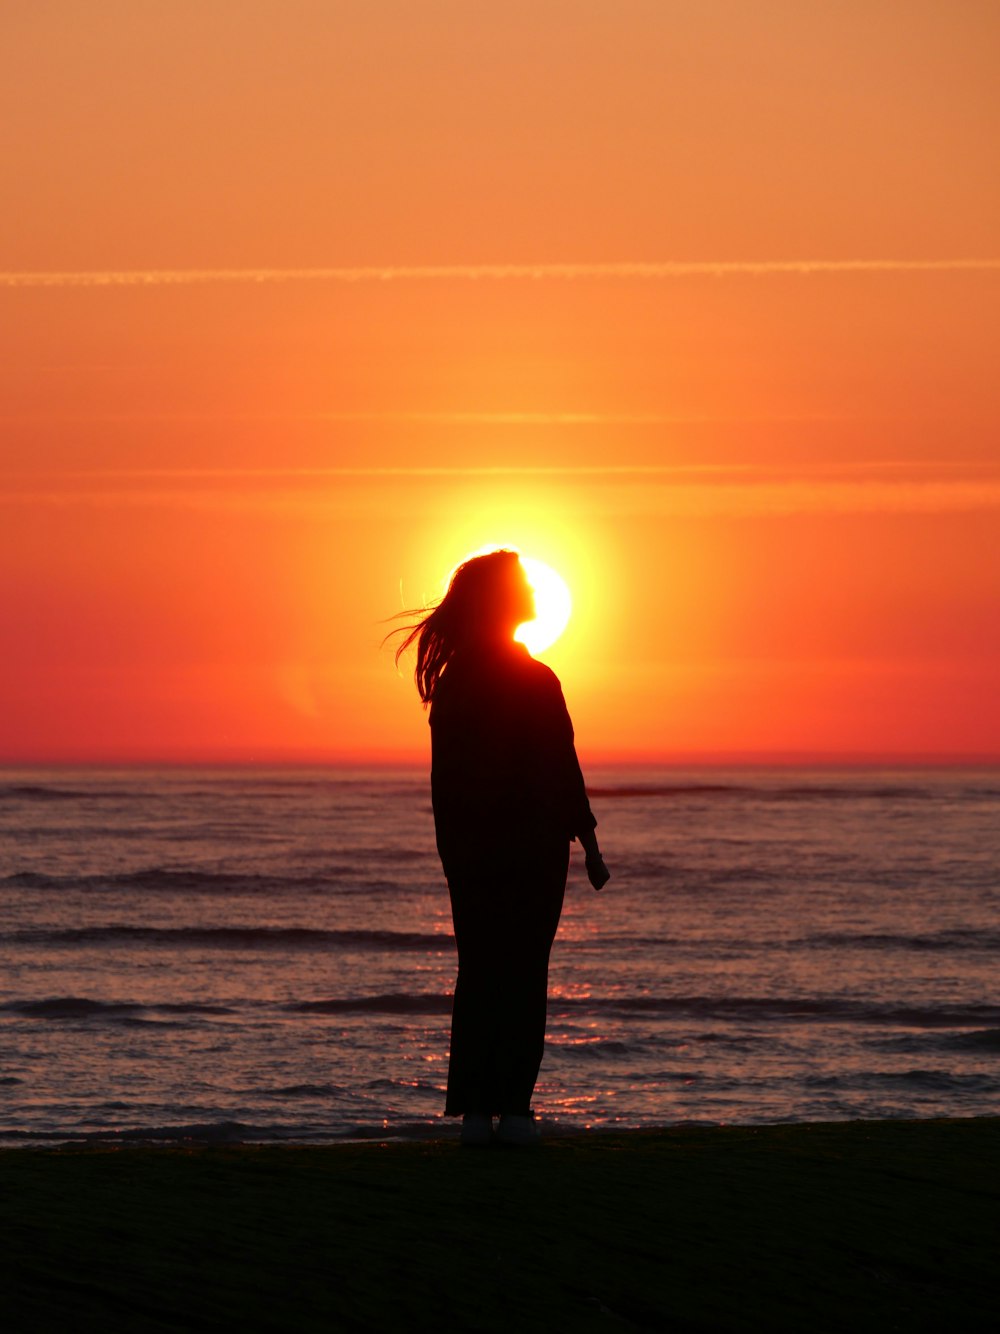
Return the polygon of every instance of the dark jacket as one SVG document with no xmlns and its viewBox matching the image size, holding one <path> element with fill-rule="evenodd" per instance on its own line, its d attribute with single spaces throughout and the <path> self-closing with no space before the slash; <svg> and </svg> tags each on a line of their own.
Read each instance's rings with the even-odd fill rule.
<svg viewBox="0 0 1000 1334">
<path fill-rule="evenodd" d="M 493 860 L 505 851 L 519 858 L 561 839 L 564 843 L 595 827 L 575 749 L 573 729 L 558 679 L 548 666 L 534 660 L 523 646 L 512 641 L 509 647 L 471 649 L 456 655 L 439 678 L 430 711 L 432 746 L 432 797 L 438 846 L 446 871 L 450 864 L 470 865 L 479 860 Z"/>
</svg>

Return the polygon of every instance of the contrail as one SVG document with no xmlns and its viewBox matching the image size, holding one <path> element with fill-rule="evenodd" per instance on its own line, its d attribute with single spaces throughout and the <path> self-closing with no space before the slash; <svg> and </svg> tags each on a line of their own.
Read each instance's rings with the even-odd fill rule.
<svg viewBox="0 0 1000 1334">
<path fill-rule="evenodd" d="M 662 280 L 670 278 L 786 275 L 969 272 L 1000 271 L 1000 258 L 921 259 L 714 261 L 368 266 L 313 268 L 91 270 L 71 271 L 0 271 L 0 288 L 173 286 L 217 284 L 269 284 L 291 282 L 361 283 L 466 280 Z"/>
<path fill-rule="evenodd" d="M 946 472 L 959 479 L 984 473 L 1000 473 L 993 461 L 863 459 L 859 460 L 782 463 L 659 463 L 516 465 L 360 465 L 245 467 L 150 467 L 55 470 L 24 470 L 6 473 L 8 478 L 69 479 L 225 481 L 359 479 L 466 477 L 486 479 L 504 477 L 600 479 L 604 478 L 701 479 L 713 484 L 720 479 L 741 480 L 748 484 L 784 479 L 808 477 L 869 479 L 883 477 L 893 482 L 892 474 L 913 474 L 916 479 L 935 472 Z"/>
<path fill-rule="evenodd" d="M 980 481 L 785 481 L 746 485 L 739 481 L 705 482 L 651 485 L 648 479 L 623 477 L 619 483 L 606 481 L 587 510 L 620 521 L 637 515 L 676 518 L 886 513 L 911 514 L 955 514 L 1000 511 L 1000 481 Z M 378 519 L 413 517 L 413 487 L 401 476 L 397 487 L 369 486 L 359 493 L 342 488 L 241 491 L 196 489 L 114 490 L 45 490 L 0 492 L 0 508 L 179 510 L 218 513 L 247 513 L 298 518 L 305 516 Z M 446 492 L 436 491 L 425 513 L 447 515 L 452 501 Z"/>
</svg>

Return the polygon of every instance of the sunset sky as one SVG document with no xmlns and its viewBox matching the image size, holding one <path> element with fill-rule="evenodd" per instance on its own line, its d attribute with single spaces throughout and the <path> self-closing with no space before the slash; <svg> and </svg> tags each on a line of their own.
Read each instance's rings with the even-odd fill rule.
<svg viewBox="0 0 1000 1334">
<path fill-rule="evenodd" d="M 427 725 L 409 676 L 379 644 L 395 611 L 435 598 L 454 563 L 487 543 L 514 545 L 561 571 L 576 601 L 569 629 L 545 658 L 562 677 L 583 760 L 761 754 L 904 756 L 1000 755 L 1000 91 L 1000 7 L 991 0 L 857 0 L 505 0 L 50 0 L 6 7 L 0 22 L 0 138 L 6 188 L 0 219 L 0 594 L 0 761 L 422 759 Z"/>
</svg>

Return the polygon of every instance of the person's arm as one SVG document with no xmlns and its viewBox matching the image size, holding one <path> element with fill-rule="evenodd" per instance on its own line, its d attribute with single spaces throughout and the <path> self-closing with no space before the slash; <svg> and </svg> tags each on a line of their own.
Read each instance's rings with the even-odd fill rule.
<svg viewBox="0 0 1000 1334">
<path fill-rule="evenodd" d="M 595 830 L 590 828 L 578 836 L 585 853 L 585 864 L 589 880 L 595 890 L 599 890 L 610 880 L 610 875 L 599 849 Z"/>
<path fill-rule="evenodd" d="M 596 821 L 590 807 L 583 776 L 575 749 L 573 727 L 558 680 L 552 672 L 543 668 L 535 677 L 535 706 L 533 711 L 532 744 L 536 759 L 534 770 L 536 778 L 541 778 L 541 789 L 554 806 L 559 822 L 571 839 L 579 839 L 585 853 L 587 875 L 595 890 L 600 890 L 611 877 L 600 852 L 595 831 Z"/>
</svg>

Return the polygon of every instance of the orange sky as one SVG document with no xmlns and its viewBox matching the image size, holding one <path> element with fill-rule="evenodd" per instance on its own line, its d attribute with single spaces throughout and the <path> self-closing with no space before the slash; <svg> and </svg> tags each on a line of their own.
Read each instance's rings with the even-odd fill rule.
<svg viewBox="0 0 1000 1334">
<path fill-rule="evenodd" d="M 562 677 L 584 759 L 776 752 L 894 755 L 1000 754 L 1000 402 L 996 366 L 1000 338 L 999 11 L 994 4 L 877 0 L 821 6 L 790 0 L 561 0 L 486 6 L 463 0 L 54 2 L 15 7 L 0 20 L 0 121 L 9 201 L 0 215 L 0 596 L 0 761 L 425 758 L 427 725 L 411 683 L 379 646 L 385 616 L 438 594 L 442 577 L 464 554 L 489 542 L 516 544 L 562 571 L 577 600 L 569 631 L 545 657 Z"/>
</svg>

